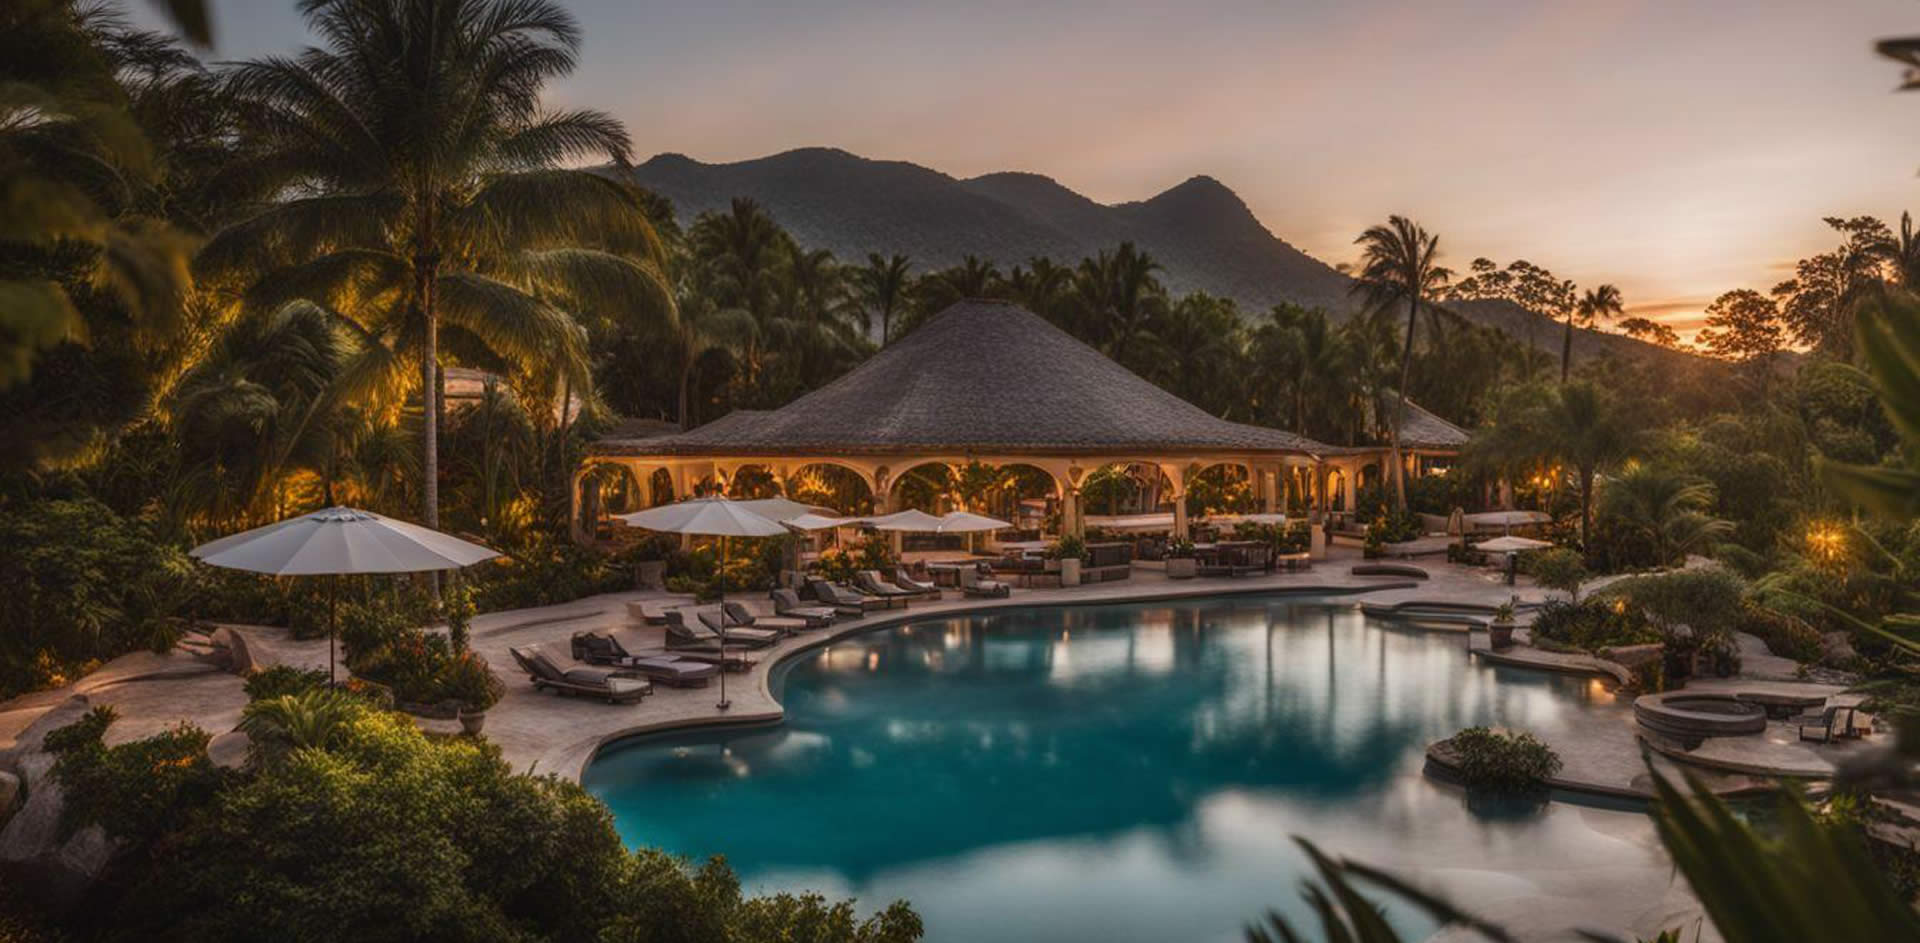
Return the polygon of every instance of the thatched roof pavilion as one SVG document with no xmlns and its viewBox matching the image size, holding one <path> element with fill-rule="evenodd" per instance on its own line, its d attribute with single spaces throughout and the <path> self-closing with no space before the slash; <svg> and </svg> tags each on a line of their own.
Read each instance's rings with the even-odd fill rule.
<svg viewBox="0 0 1920 943">
<path fill-rule="evenodd" d="M 1008 302 L 971 300 L 955 304 L 839 379 L 774 411 L 738 410 L 704 426 L 679 434 L 604 438 L 591 445 L 587 462 L 625 464 L 641 482 L 662 468 L 671 474 L 676 496 L 706 477 L 725 481 L 744 466 L 761 466 L 781 482 L 808 465 L 829 464 L 853 470 L 867 483 L 880 510 L 894 510 L 892 487 L 902 474 L 922 464 L 1025 464 L 1051 475 L 1062 503 L 1062 530 L 1079 533 L 1078 486 L 1090 471 L 1109 464 L 1157 466 L 1171 484 L 1179 531 L 1185 532 L 1184 493 L 1190 477 L 1215 464 L 1242 466 L 1270 510 L 1289 486 L 1324 495 L 1326 474 L 1362 464 L 1357 450 L 1333 448 L 1287 431 L 1221 420 L 1144 379 L 1030 312 Z"/>
</svg>

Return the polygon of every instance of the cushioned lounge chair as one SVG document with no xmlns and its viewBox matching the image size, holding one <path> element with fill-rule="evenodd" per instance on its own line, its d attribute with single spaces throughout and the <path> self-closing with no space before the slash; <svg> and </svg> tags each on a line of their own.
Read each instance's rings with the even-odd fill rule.
<svg viewBox="0 0 1920 943">
<path fill-rule="evenodd" d="M 863 570 L 855 573 L 854 584 L 857 589 L 867 594 L 898 601 L 903 605 L 921 594 L 893 584 L 881 577 L 877 570 Z"/>
<path fill-rule="evenodd" d="M 983 578 L 976 568 L 963 568 L 958 571 L 960 587 L 968 596 L 993 597 L 1009 597 L 1012 589 L 1006 584 L 997 580 Z"/>
<path fill-rule="evenodd" d="M 701 625 L 715 632 L 716 639 L 724 624 L 727 641 L 759 647 L 775 644 L 789 635 L 786 629 L 761 626 L 757 627 L 744 624 L 731 617 L 719 605 L 698 609 L 697 616 Z"/>
<path fill-rule="evenodd" d="M 875 609 L 888 608 L 894 605 L 893 601 L 882 597 L 870 596 L 864 593 L 823 580 L 812 580 L 808 584 L 817 600 L 839 607 L 855 607 L 862 612 Z"/>
<path fill-rule="evenodd" d="M 696 613 L 696 620 L 689 621 L 681 611 L 670 614 L 666 629 L 666 644 L 669 649 L 692 648 L 717 648 L 723 643 L 719 633 L 720 617 L 717 610 L 702 610 Z M 727 647 L 764 648 L 779 640 L 782 634 L 765 630 L 743 629 L 736 631 L 729 628 L 725 641 Z"/>
<path fill-rule="evenodd" d="M 632 670 L 657 683 L 677 687 L 702 687 L 721 670 L 713 663 L 666 654 L 638 654 L 628 649 L 614 634 L 574 633 L 572 640 L 573 654 L 576 660 Z"/>
<path fill-rule="evenodd" d="M 781 616 L 808 620 L 815 628 L 829 626 L 842 612 L 833 606 L 807 606 L 802 604 L 797 593 L 792 588 L 773 589 L 769 596 L 773 600 L 776 613 Z"/>
<path fill-rule="evenodd" d="M 537 645 L 523 648 L 509 648 L 510 654 L 529 676 L 536 690 L 551 690 L 563 694 L 578 694 L 602 698 L 611 703 L 633 703 L 652 692 L 652 684 L 646 680 L 619 676 L 618 669 L 580 665 L 564 667 L 558 664 Z"/>
<path fill-rule="evenodd" d="M 723 604 L 722 609 L 728 620 L 730 635 L 740 627 L 773 630 L 789 635 L 817 627 L 815 623 L 807 619 L 796 617 L 755 615 L 742 603 L 735 601 L 728 601 Z"/>
<path fill-rule="evenodd" d="M 677 600 L 652 599 L 627 603 L 627 609 L 630 620 L 640 624 L 651 625 L 665 625 L 667 609 L 683 604 Z"/>
<path fill-rule="evenodd" d="M 915 580 L 903 567 L 895 566 L 894 571 L 894 578 L 892 582 L 902 588 L 937 600 L 942 594 L 941 588 L 931 583 Z"/>
</svg>

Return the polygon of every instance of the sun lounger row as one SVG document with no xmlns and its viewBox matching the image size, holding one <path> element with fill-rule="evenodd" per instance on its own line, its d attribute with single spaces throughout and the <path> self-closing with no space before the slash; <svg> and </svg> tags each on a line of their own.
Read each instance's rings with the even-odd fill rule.
<svg viewBox="0 0 1920 943">
<path fill-rule="evenodd" d="M 536 690 L 550 690 L 563 695 L 585 695 L 603 698 L 610 703 L 632 703 L 653 692 L 652 683 L 645 679 L 628 676 L 615 668 L 582 665 L 562 666 L 538 645 L 509 648 L 510 654 L 529 676 Z"/>
</svg>

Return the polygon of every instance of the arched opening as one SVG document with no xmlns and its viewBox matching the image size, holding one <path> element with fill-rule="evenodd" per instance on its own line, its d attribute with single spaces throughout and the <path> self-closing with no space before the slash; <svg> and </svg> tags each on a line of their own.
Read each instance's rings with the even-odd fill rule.
<svg viewBox="0 0 1920 943">
<path fill-rule="evenodd" d="M 841 515 L 862 516 L 872 514 L 875 504 L 873 492 L 866 476 L 850 467 L 835 463 L 822 462 L 803 465 L 793 470 L 786 483 L 786 496 L 802 503 L 828 508 Z"/>
<path fill-rule="evenodd" d="M 1121 516 L 1172 513 L 1172 483 L 1158 464 L 1143 462 L 1116 462 L 1100 466 L 1083 478 L 1080 486 L 1082 511 L 1089 515 L 1114 517 Z"/>
<path fill-rule="evenodd" d="M 782 489 L 776 475 L 766 465 L 748 464 L 735 468 L 727 481 L 727 497 L 738 500 L 756 500 L 781 496 Z"/>
<path fill-rule="evenodd" d="M 612 515 L 645 508 L 645 487 L 627 464 L 618 462 L 595 462 L 586 467 L 576 481 L 578 518 L 574 523 L 595 541 L 611 539 L 613 532 Z M 493 535 L 510 522 L 483 519 L 479 522 L 484 532 Z"/>
<path fill-rule="evenodd" d="M 1186 497 L 1187 511 L 1190 516 L 1199 517 L 1219 513 L 1255 513 L 1261 510 L 1261 503 L 1254 488 L 1250 470 L 1245 464 L 1223 462 L 1209 465 L 1190 475 L 1187 482 Z"/>
<path fill-rule="evenodd" d="M 934 515 L 944 514 L 957 504 L 956 487 L 960 476 L 956 474 L 954 468 L 943 462 L 923 462 L 905 469 L 894 477 L 889 487 L 892 499 L 891 506 L 896 510 L 915 509 Z"/>
</svg>

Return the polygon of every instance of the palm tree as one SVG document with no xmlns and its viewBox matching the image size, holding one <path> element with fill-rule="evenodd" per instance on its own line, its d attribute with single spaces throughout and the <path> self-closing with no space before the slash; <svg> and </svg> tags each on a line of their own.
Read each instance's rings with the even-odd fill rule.
<svg viewBox="0 0 1920 943">
<path fill-rule="evenodd" d="M 1710 482 L 1643 463 L 1634 466 L 1608 481 L 1602 501 L 1603 515 L 1617 519 L 1649 540 L 1661 565 L 1670 564 L 1710 542 L 1724 538 L 1733 532 L 1734 524 L 1708 515 L 1715 501 L 1715 488 Z"/>
<path fill-rule="evenodd" d="M 1409 309 L 1396 395 L 1395 418 L 1386 424 L 1389 434 L 1396 511 L 1406 510 L 1404 471 L 1398 430 L 1405 420 L 1405 407 L 1417 318 L 1422 306 L 1439 297 L 1451 277 L 1451 271 L 1437 264 L 1438 238 L 1403 216 L 1393 215 L 1386 224 L 1370 227 L 1355 242 L 1363 247 L 1362 265 L 1352 291 L 1361 295 L 1370 311 L 1378 315 L 1403 302 Z"/>
<path fill-rule="evenodd" d="M 1574 307 L 1568 309 L 1563 339 L 1561 384 L 1566 384 L 1569 375 L 1573 330 L 1577 319 L 1581 327 L 1591 328 L 1600 320 L 1618 316 L 1624 312 L 1622 296 L 1617 287 L 1611 284 L 1603 284 L 1586 292 Z"/>
<path fill-rule="evenodd" d="M 1128 354 L 1139 346 L 1154 341 L 1154 329 L 1169 307 L 1165 290 L 1155 274 L 1161 270 L 1161 264 L 1130 242 L 1123 242 L 1113 251 L 1102 251 L 1095 257 L 1083 260 L 1077 271 L 1075 283 L 1083 338 L 1093 338 L 1110 358 L 1132 368 L 1139 365 L 1129 362 Z"/>
<path fill-rule="evenodd" d="M 757 393 L 762 385 L 765 360 L 760 334 L 779 315 L 778 304 L 787 280 L 785 270 L 794 257 L 791 237 L 753 199 L 735 198 L 726 212 L 701 214 L 687 234 L 694 267 L 694 289 L 712 299 L 716 306 L 745 312 L 755 330 L 740 338 L 739 347 L 743 370 L 743 384 L 750 394 Z"/>
<path fill-rule="evenodd" d="M 1573 468 L 1578 478 L 1581 508 L 1581 540 L 1583 548 L 1589 544 L 1592 515 L 1594 483 L 1600 469 L 1626 458 L 1636 445 L 1638 437 L 1629 421 L 1598 388 L 1586 383 L 1574 383 L 1562 387 L 1550 399 L 1540 429 L 1554 456 Z"/>
<path fill-rule="evenodd" d="M 880 342 L 883 346 L 890 341 L 892 322 L 907 305 L 912 284 L 911 263 L 907 256 L 898 254 L 884 258 L 877 253 L 869 253 L 867 267 L 853 270 L 852 275 L 864 320 L 870 332 L 873 320 L 877 318 L 880 328 Z"/>
<path fill-rule="evenodd" d="M 256 701 L 247 705 L 237 729 L 246 734 L 251 742 L 252 761 L 259 766 L 270 765 L 300 749 L 324 749 L 338 744 L 346 735 L 350 724 L 366 710 L 356 698 L 340 690 L 324 687 L 315 687 L 299 693 Z"/>
<path fill-rule="evenodd" d="M 686 298 L 680 306 L 674 341 L 678 362 L 678 380 L 677 417 L 683 431 L 692 428 L 691 387 L 694 372 L 701 359 L 711 353 L 742 350 L 755 332 L 755 325 L 750 314 L 742 309 L 717 307 L 711 298 L 701 293 Z"/>
<path fill-rule="evenodd" d="M 580 333 L 559 302 L 611 308 L 666 294 L 661 247 L 635 189 L 602 174 L 562 168 L 570 160 L 599 154 L 624 167 L 630 148 L 625 130 L 607 114 L 588 110 L 548 111 L 539 102 L 541 85 L 573 69 L 581 35 L 572 17 L 550 0 L 308 0 L 300 9 L 324 44 L 293 57 L 270 57 L 231 66 L 225 76 L 246 136 L 260 147 L 240 172 L 263 180 L 283 198 L 216 236 L 200 254 L 200 269 L 242 315 L 303 296 L 334 312 L 362 349 L 346 380 L 351 394 L 399 396 L 415 372 L 420 393 L 423 515 L 429 527 L 438 522 L 439 371 L 443 348 L 463 360 L 491 368 L 553 364 L 576 389 L 590 383 Z"/>
<path fill-rule="evenodd" d="M 1044 256 L 1033 256 L 1022 266 L 1015 266 L 1006 278 L 1006 286 L 1011 298 L 1032 312 L 1058 325 L 1062 324 L 1071 295 L 1073 271 Z"/>
</svg>

